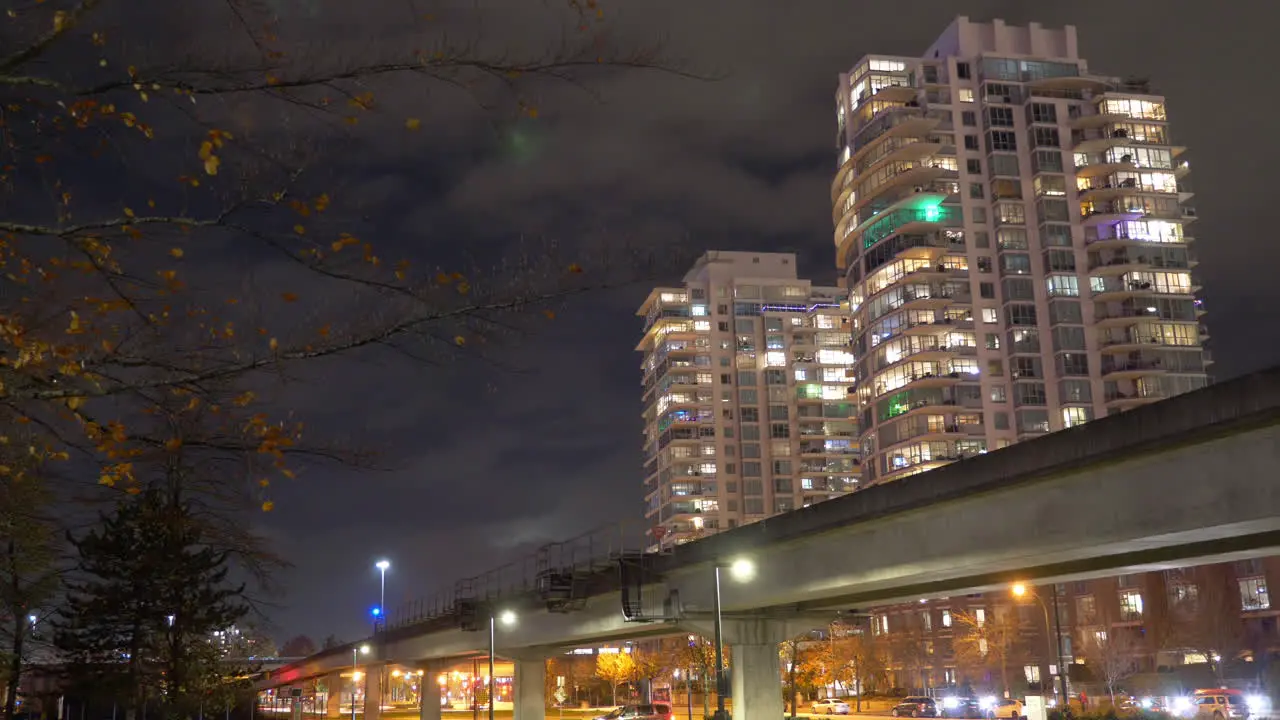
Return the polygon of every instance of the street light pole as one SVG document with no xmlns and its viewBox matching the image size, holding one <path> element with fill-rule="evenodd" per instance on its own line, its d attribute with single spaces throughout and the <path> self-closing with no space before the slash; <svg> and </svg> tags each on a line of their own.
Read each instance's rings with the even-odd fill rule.
<svg viewBox="0 0 1280 720">
<path fill-rule="evenodd" d="M 1037 591 L 1029 590 L 1023 583 L 1017 583 L 1012 586 L 1012 592 L 1017 598 L 1029 592 L 1041 606 L 1044 614 L 1046 636 L 1047 656 L 1054 656 L 1055 644 L 1049 641 L 1048 636 L 1051 632 L 1056 635 L 1056 652 L 1059 683 L 1064 712 L 1069 711 L 1069 699 L 1067 692 L 1066 668 L 1063 661 L 1064 657 L 1062 646 L 1062 641 L 1060 615 L 1056 584 L 1051 584 L 1052 599 L 1054 606 L 1054 622 L 1051 629 L 1049 618 L 1049 613 L 1046 603 Z"/>
<path fill-rule="evenodd" d="M 355 720 L 356 712 L 356 694 L 358 667 L 358 659 L 360 654 L 368 654 L 370 650 L 369 645 L 352 646 L 353 658 L 353 665 L 351 693 L 351 719 Z M 367 688 L 368 678 L 366 673 L 365 679 Z"/>
<path fill-rule="evenodd" d="M 488 720 L 494 720 L 495 714 L 494 690 L 495 688 L 494 679 L 495 657 L 495 619 L 491 611 L 490 616 L 489 633 L 488 676 L 488 696 L 487 700 L 488 708 Z"/>
<path fill-rule="evenodd" d="M 1062 641 L 1061 623 L 1057 587 L 1056 583 L 1051 585 L 1054 610 L 1054 618 L 1059 675 L 1064 712 L 1069 711 L 1070 706 L 1069 702 L 1067 678 L 1067 670 L 1064 660 Z"/>
<path fill-rule="evenodd" d="M 714 618 L 714 650 L 717 698 L 717 709 L 715 715 L 715 720 L 727 720 L 725 697 L 725 673 L 723 653 L 722 617 L 721 598 L 720 565 L 718 563 L 714 569 L 714 603 L 715 607 Z"/>
</svg>

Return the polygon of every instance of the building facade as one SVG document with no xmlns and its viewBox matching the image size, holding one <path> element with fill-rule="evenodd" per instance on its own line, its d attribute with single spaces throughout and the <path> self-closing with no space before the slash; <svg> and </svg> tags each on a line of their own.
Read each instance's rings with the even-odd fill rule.
<svg viewBox="0 0 1280 720">
<path fill-rule="evenodd" d="M 1221 684 L 1250 688 L 1275 679 L 1280 607 L 1270 600 L 1268 582 L 1280 576 L 1280 558 L 1271 557 L 1041 586 L 928 600 L 872 609 L 860 630 L 871 635 L 883 660 L 881 685 L 923 692 L 970 686 L 984 692 L 998 693 L 1005 687 L 1014 695 L 1058 692 L 1060 664 L 1068 668 L 1069 692 L 1104 697 L 1108 676 L 1120 687 L 1139 695 L 1168 695 Z"/>
<path fill-rule="evenodd" d="M 1191 248 L 1193 220 L 1183 148 L 1173 144 L 1164 100 L 1144 83 L 1093 74 L 1078 53 L 1075 30 L 972 22 L 960 16 L 921 57 L 866 56 L 841 77 L 837 94 L 838 168 L 831 190 L 837 265 L 848 291 L 864 487 L 1206 386 L 1208 358 Z"/>
<path fill-rule="evenodd" d="M 709 252 L 697 261 L 680 286 L 654 289 L 637 312 L 644 319 L 644 335 L 636 349 L 643 353 L 642 367 L 646 515 L 658 545 L 682 542 L 830 498 L 856 488 L 859 469 L 856 426 L 848 396 L 850 367 L 848 312 L 843 288 L 819 288 L 797 277 L 795 255 L 779 253 Z"/>
</svg>

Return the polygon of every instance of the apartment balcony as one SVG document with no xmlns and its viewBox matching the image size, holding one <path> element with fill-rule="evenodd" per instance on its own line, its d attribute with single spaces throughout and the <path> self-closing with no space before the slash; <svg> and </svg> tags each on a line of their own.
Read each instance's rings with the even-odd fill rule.
<svg viewBox="0 0 1280 720">
<path fill-rule="evenodd" d="M 898 331 L 883 339 L 894 337 L 900 334 L 910 336 L 931 336 L 949 333 L 955 330 L 974 329 L 974 322 L 971 316 L 966 319 L 956 320 L 946 317 L 938 318 L 931 322 L 921 322 L 917 321 L 909 322 Z"/>
<path fill-rule="evenodd" d="M 937 118 L 927 116 L 922 108 L 917 105 L 909 105 L 883 111 L 857 131 L 853 141 L 853 151 L 848 159 L 842 163 L 833 180 L 830 193 L 832 204 L 836 202 L 845 187 L 848 178 L 872 150 L 881 143 L 896 137 L 917 137 L 925 135 L 937 127 L 941 120 Z"/>
<path fill-rule="evenodd" d="M 822 443 L 815 444 L 802 442 L 799 452 L 800 456 L 815 457 L 830 457 L 834 458 L 855 457 L 860 454 L 859 448 L 853 447 L 844 447 L 840 448 L 828 447 Z"/>
<path fill-rule="evenodd" d="M 1091 254 L 1088 264 L 1088 272 L 1093 276 L 1112 277 L 1138 271 L 1155 270 L 1188 270 L 1199 263 L 1188 253 L 1185 260 L 1167 258 L 1159 255 L 1151 256 L 1139 253 L 1131 254 L 1122 250 L 1117 252 L 1113 252 L 1108 256 L 1100 256 L 1095 253 Z"/>
<path fill-rule="evenodd" d="M 1074 130 L 1085 130 L 1101 128 L 1113 124 L 1127 121 L 1131 119 L 1128 114 L 1106 113 L 1094 113 L 1080 116 L 1072 119 L 1068 122 L 1068 126 Z"/>
<path fill-rule="evenodd" d="M 1103 337 L 1099 343 L 1100 350 L 1104 355 L 1119 354 L 1126 354 L 1147 349 L 1167 347 L 1176 349 L 1193 347 L 1185 344 L 1180 345 L 1168 343 L 1162 336 L 1151 336 L 1135 335 L 1131 333 L 1125 333 L 1120 337 Z"/>
<path fill-rule="evenodd" d="M 1148 281 L 1126 280 L 1121 277 L 1107 277 L 1103 279 L 1100 289 L 1092 289 L 1090 298 L 1098 302 L 1120 302 L 1136 296 L 1158 295 L 1163 296 L 1189 296 L 1193 294 L 1194 286 L 1185 288 L 1185 293 L 1182 288 L 1161 288 Z"/>
<path fill-rule="evenodd" d="M 1118 391 L 1107 393 L 1105 397 L 1105 405 L 1108 411 L 1124 411 L 1165 399 L 1166 395 L 1161 391 L 1149 391 L 1143 393 Z"/>
<path fill-rule="evenodd" d="M 911 376 L 907 383 L 891 390 L 879 386 L 874 394 L 879 397 L 889 392 L 897 392 L 929 388 L 944 388 L 953 386 L 963 381 L 965 377 L 961 372 L 952 372 L 948 373 L 927 373 L 917 376 Z"/>
<path fill-rule="evenodd" d="M 1180 195 L 1176 186 L 1172 184 L 1162 187 L 1147 185 L 1140 185 L 1135 177 L 1121 180 L 1106 177 L 1096 178 L 1085 187 L 1079 190 L 1079 198 L 1082 202 L 1105 203 L 1119 198 L 1136 195 L 1150 195 L 1165 196 Z"/>
<path fill-rule="evenodd" d="M 1085 227 L 1089 227 L 1101 225 L 1108 225 L 1127 220 L 1135 220 L 1143 218 L 1146 214 L 1141 208 L 1133 208 L 1122 202 L 1114 201 L 1094 203 L 1087 207 L 1082 205 L 1081 211 L 1082 223 Z"/>
<path fill-rule="evenodd" d="M 1056 75 L 1048 77 L 1032 78 L 1026 73 L 1022 74 L 1028 91 L 1037 96 L 1057 97 L 1063 94 L 1096 94 L 1104 92 L 1112 87 L 1112 82 L 1107 78 L 1100 76 L 1082 74 L 1068 75 Z"/>
<path fill-rule="evenodd" d="M 892 236 L 927 233 L 942 227 L 958 227 L 963 223 L 958 208 L 942 205 L 948 194 L 940 192 L 921 192 L 909 195 L 852 227 L 852 220 L 842 221 L 842 227 L 838 227 L 836 237 L 841 238 L 838 250 L 842 251 L 848 243 L 861 241 L 864 248 L 868 248 Z"/>
<path fill-rule="evenodd" d="M 1148 361 L 1144 360 L 1134 361 L 1118 361 L 1108 362 L 1109 357 L 1104 357 L 1101 369 L 1101 377 L 1106 381 L 1125 380 L 1132 380 L 1142 377 L 1164 374 L 1166 372 L 1157 361 Z"/>
<path fill-rule="evenodd" d="M 1135 324 L 1144 320 L 1162 320 L 1159 312 L 1155 309 L 1130 307 L 1126 308 L 1095 310 L 1095 323 L 1100 327 L 1109 328 L 1122 327 Z"/>
<path fill-rule="evenodd" d="M 877 482 L 888 482 L 944 466 L 960 459 L 958 455 L 947 455 L 927 458 L 901 458 L 893 463 L 891 471 L 883 474 Z"/>
<path fill-rule="evenodd" d="M 894 84 L 885 86 L 881 88 L 869 98 L 869 101 L 878 102 L 907 102 L 916 100 L 919 90 L 912 86 L 904 84 Z"/>
<path fill-rule="evenodd" d="M 903 170 L 874 187 L 863 190 L 854 203 L 845 207 L 847 193 L 842 193 L 838 202 L 833 208 L 833 224 L 841 225 L 847 217 L 852 217 L 873 203 L 893 193 L 903 196 L 914 193 L 928 192 L 949 195 L 950 189 L 936 182 L 941 179 L 956 180 L 958 172 L 939 160 L 931 161 L 925 157 L 935 154 L 943 147 L 940 143 L 921 141 L 904 145 L 867 168 L 863 174 L 869 175 L 894 163 L 911 163 L 912 167 Z"/>
<path fill-rule="evenodd" d="M 1140 169 L 1132 162 L 1131 157 L 1127 155 L 1114 162 L 1107 162 L 1104 157 L 1099 157 L 1097 162 L 1091 161 L 1084 165 L 1075 165 L 1075 171 L 1078 178 L 1095 178 L 1113 174 L 1119 172 L 1134 172 Z"/>
</svg>

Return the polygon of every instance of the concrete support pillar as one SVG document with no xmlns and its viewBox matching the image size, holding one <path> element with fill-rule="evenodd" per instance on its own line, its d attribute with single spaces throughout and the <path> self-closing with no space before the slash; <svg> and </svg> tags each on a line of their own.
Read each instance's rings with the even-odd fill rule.
<svg viewBox="0 0 1280 720">
<path fill-rule="evenodd" d="M 442 690 L 438 678 L 439 669 L 429 665 L 419 666 L 423 673 L 419 680 L 419 697 L 420 701 L 419 714 L 420 720 L 441 720 L 442 716 L 441 704 Z"/>
<path fill-rule="evenodd" d="M 514 660 L 513 697 L 514 720 L 545 720 L 546 710 L 546 659 L 541 657 Z"/>
<path fill-rule="evenodd" d="M 335 673 L 325 677 L 325 685 L 327 689 L 327 695 L 325 707 L 325 718 L 337 718 L 341 716 L 341 700 L 342 694 L 346 688 L 346 680 L 341 673 Z"/>
<path fill-rule="evenodd" d="M 382 663 L 377 664 L 369 663 L 362 669 L 361 686 L 365 694 L 363 719 L 368 720 L 380 720 L 381 708 L 383 704 L 381 674 L 385 671 L 385 667 Z"/>
<path fill-rule="evenodd" d="M 778 643 L 738 643 L 730 642 L 731 666 L 731 696 L 733 720 L 773 720 L 784 716 L 784 706 L 780 682 L 780 668 Z"/>
</svg>

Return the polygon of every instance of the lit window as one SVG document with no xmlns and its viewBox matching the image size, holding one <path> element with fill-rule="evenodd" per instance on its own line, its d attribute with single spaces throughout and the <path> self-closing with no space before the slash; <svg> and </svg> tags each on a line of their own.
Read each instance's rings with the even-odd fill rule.
<svg viewBox="0 0 1280 720">
<path fill-rule="evenodd" d="M 981 608 L 977 608 L 974 613 L 975 622 L 978 627 L 981 627 L 985 625 L 986 614 L 985 613 L 985 609 Z"/>
<path fill-rule="evenodd" d="M 1064 428 L 1070 428 L 1084 423 L 1089 421 L 1090 417 L 1089 409 L 1081 407 L 1067 407 L 1062 409 L 1062 416 Z"/>
<path fill-rule="evenodd" d="M 1270 608 L 1269 597 L 1264 577 L 1254 577 L 1239 580 L 1242 610 L 1249 611 L 1266 610 Z"/>
<path fill-rule="evenodd" d="M 966 103 L 972 103 L 975 101 L 973 89 L 967 88 L 960 88 L 958 91 L 958 96 L 960 101 Z"/>
<path fill-rule="evenodd" d="M 786 353 L 779 351 L 766 352 L 765 363 L 766 367 L 784 367 L 786 364 Z"/>
<path fill-rule="evenodd" d="M 941 623 L 942 627 L 948 627 L 948 628 L 952 626 L 952 618 L 951 613 L 949 609 L 943 609 L 941 612 Z"/>
<path fill-rule="evenodd" d="M 988 324 L 994 324 L 998 322 L 998 314 L 996 309 L 992 308 L 982 308 L 982 322 Z"/>
<path fill-rule="evenodd" d="M 1037 665 L 1026 665 L 1024 668 L 1024 674 L 1028 683 L 1034 684 L 1040 682 L 1040 667 Z"/>
<path fill-rule="evenodd" d="M 1143 614 L 1143 599 L 1141 593 L 1134 591 L 1127 591 L 1120 594 L 1120 606 L 1121 620 L 1126 621 L 1140 620 Z"/>
</svg>

